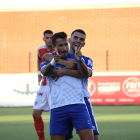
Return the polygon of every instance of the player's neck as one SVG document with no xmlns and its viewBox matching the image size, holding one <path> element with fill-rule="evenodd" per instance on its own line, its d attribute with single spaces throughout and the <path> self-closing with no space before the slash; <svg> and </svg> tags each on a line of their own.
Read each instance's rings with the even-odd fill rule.
<svg viewBox="0 0 140 140">
<path fill-rule="evenodd" d="M 75 54 L 75 50 L 71 49 L 73 48 L 71 46 L 69 52 L 71 54 Z"/>
<path fill-rule="evenodd" d="M 46 44 L 46 50 L 49 51 L 52 49 L 52 46 L 47 46 Z"/>
</svg>

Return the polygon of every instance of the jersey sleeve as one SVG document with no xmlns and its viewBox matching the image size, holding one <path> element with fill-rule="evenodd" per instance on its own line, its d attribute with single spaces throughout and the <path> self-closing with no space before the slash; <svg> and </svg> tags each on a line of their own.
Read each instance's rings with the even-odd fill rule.
<svg viewBox="0 0 140 140">
<path fill-rule="evenodd" d="M 41 55 L 40 57 L 39 48 L 37 51 L 38 60 L 41 60 Z"/>
<path fill-rule="evenodd" d="M 93 64 L 93 62 L 89 57 L 86 62 L 86 64 L 88 68 L 88 69 L 92 70 Z"/>
<path fill-rule="evenodd" d="M 41 63 L 40 66 L 41 71 L 43 67 L 49 64 L 49 62 L 45 62 L 45 61 Z"/>
<path fill-rule="evenodd" d="M 93 63 L 93 62 L 90 58 L 86 57 L 82 57 L 83 62 L 85 63 L 88 68 L 88 69 L 92 71 Z M 92 77 L 92 74 L 91 75 Z"/>
</svg>

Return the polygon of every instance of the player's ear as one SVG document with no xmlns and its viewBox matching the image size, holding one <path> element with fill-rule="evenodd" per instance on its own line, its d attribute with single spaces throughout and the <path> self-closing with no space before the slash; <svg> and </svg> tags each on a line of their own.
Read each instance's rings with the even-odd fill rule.
<svg viewBox="0 0 140 140">
<path fill-rule="evenodd" d="M 43 41 L 45 41 L 44 38 L 43 36 Z"/>
<path fill-rule="evenodd" d="M 84 47 L 86 43 L 83 43 L 82 47 Z"/>
</svg>

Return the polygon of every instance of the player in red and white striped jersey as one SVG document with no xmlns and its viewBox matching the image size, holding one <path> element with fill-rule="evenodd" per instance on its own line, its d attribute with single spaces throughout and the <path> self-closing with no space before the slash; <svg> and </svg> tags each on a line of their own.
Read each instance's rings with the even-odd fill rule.
<svg viewBox="0 0 140 140">
<path fill-rule="evenodd" d="M 41 73 L 40 69 L 40 65 L 44 60 L 42 58 L 44 54 L 48 53 L 52 53 L 54 50 L 52 44 L 52 40 L 53 32 L 51 30 L 47 30 L 45 31 L 44 32 L 44 37 L 43 39 L 45 43 L 45 45 L 39 47 L 37 52 L 38 58 L 37 62 L 38 64 L 38 83 L 40 86 L 40 88 L 37 94 L 33 108 L 34 109 L 33 111 L 34 125 L 37 133 L 39 137 L 39 140 L 45 140 L 44 131 L 44 123 L 41 116 L 43 111 L 48 111 L 50 110 L 49 93 L 50 95 L 49 83 L 47 79 L 46 80 L 46 76 L 42 76 Z"/>
</svg>

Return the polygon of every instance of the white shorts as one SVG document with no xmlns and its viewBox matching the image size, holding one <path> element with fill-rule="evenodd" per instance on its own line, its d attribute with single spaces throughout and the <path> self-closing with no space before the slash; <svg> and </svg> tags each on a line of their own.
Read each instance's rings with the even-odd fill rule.
<svg viewBox="0 0 140 140">
<path fill-rule="evenodd" d="M 38 89 L 38 91 L 35 101 L 33 108 L 34 109 L 38 110 L 42 110 L 46 112 L 49 111 L 50 111 L 51 100 L 50 99 L 50 90 L 49 85 L 42 86 L 41 84 L 39 91 Z"/>
</svg>

